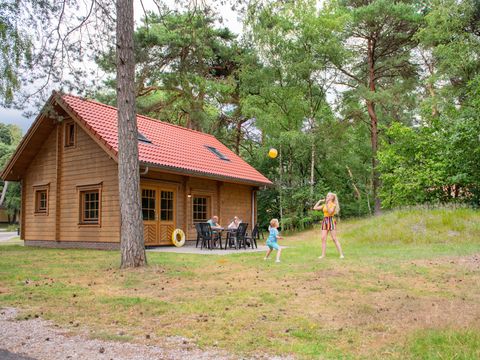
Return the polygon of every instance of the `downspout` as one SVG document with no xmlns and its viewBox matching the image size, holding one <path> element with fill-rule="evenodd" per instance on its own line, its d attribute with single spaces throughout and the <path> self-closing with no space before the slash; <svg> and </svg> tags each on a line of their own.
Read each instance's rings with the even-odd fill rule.
<svg viewBox="0 0 480 360">
<path fill-rule="evenodd" d="M 139 173 L 140 175 L 141 176 L 146 175 L 148 173 L 149 169 L 149 167 L 147 166 L 144 171 Z"/>
<path fill-rule="evenodd" d="M 251 195 L 251 218 L 252 220 L 251 225 L 252 231 L 253 231 L 255 220 L 255 190 L 252 190 Z"/>
</svg>

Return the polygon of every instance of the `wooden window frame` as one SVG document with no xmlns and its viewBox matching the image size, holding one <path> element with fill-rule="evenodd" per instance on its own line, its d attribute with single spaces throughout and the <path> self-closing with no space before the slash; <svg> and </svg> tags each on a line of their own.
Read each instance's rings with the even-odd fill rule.
<svg viewBox="0 0 480 360">
<path fill-rule="evenodd" d="M 77 186 L 77 190 L 79 203 L 78 210 L 79 211 L 78 224 L 79 227 L 101 227 L 102 213 L 102 190 L 103 186 L 100 182 L 100 184 Z M 84 216 L 84 197 L 85 193 L 91 192 L 95 192 L 98 191 L 98 218 L 97 222 L 85 221 Z"/>
<path fill-rule="evenodd" d="M 77 127 L 74 121 L 72 120 L 64 123 L 64 147 L 67 148 L 73 148 L 76 146 L 77 138 Z M 73 141 L 71 144 L 70 139 L 70 130 L 72 125 L 73 127 Z"/>
<path fill-rule="evenodd" d="M 211 217 L 211 208 L 212 198 L 210 195 L 196 194 L 192 194 L 192 223 L 194 224 L 208 221 Z M 204 198 L 207 200 L 206 209 L 206 220 L 202 221 L 195 220 L 195 215 L 194 206 L 195 198 Z"/>
<path fill-rule="evenodd" d="M 160 189 L 159 194 L 159 212 L 158 217 L 159 215 L 159 221 L 164 222 L 175 222 L 175 195 L 176 195 L 174 190 L 166 189 Z M 172 218 L 171 219 L 163 220 L 162 217 L 162 211 L 164 210 L 168 210 L 166 211 L 170 212 L 170 209 L 163 209 L 162 206 L 162 192 L 172 193 L 171 205 L 172 203 L 171 214 Z"/>
<path fill-rule="evenodd" d="M 158 190 L 148 187 L 143 187 L 145 188 L 141 188 L 141 192 L 142 210 L 142 221 L 152 222 L 153 221 L 157 221 L 157 215 L 156 210 L 157 206 L 156 201 L 157 196 L 156 191 Z M 153 198 L 149 196 L 150 197 L 145 197 L 148 199 L 154 199 L 155 205 L 154 209 L 150 207 L 146 208 L 143 207 L 143 197 L 144 199 L 143 192 L 145 191 L 153 191 L 155 192 L 155 196 Z M 153 211 L 154 214 L 153 219 L 144 219 L 143 213 L 144 209 L 148 211 Z"/>
<path fill-rule="evenodd" d="M 34 215 L 38 216 L 48 216 L 49 208 L 48 204 L 49 202 L 49 184 L 45 184 L 47 185 L 37 185 L 33 186 L 34 200 Z M 38 196 L 41 192 L 46 194 L 46 204 L 45 209 L 39 207 L 39 201 Z"/>
</svg>

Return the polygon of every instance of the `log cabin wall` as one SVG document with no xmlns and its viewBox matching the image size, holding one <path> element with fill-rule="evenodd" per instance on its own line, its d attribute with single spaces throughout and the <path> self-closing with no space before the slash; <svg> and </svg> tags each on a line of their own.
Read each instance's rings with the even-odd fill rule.
<svg viewBox="0 0 480 360">
<path fill-rule="evenodd" d="M 248 230 L 251 231 L 252 206 L 251 208 L 252 194 L 252 187 L 244 185 L 228 183 L 225 183 L 222 188 L 221 199 L 221 206 L 224 219 L 226 226 L 232 220 L 234 216 L 238 216 L 243 222 L 248 223 Z"/>
<path fill-rule="evenodd" d="M 219 214 L 218 209 L 217 181 L 192 177 L 189 177 L 187 189 L 191 197 L 187 197 L 187 227 L 186 238 L 189 240 L 195 240 L 197 235 L 195 228 L 193 216 L 193 203 L 194 199 L 199 197 L 207 199 L 207 219 L 214 215 L 219 216 L 219 221 L 222 226 L 224 222 L 221 210 Z"/>
<path fill-rule="evenodd" d="M 243 221 L 250 224 L 251 220 L 251 195 L 252 187 L 244 185 L 205 179 L 195 178 L 190 178 L 188 182 L 188 190 L 192 197 L 187 198 L 187 239 L 192 240 L 196 240 L 196 232 L 193 220 L 193 200 L 196 196 L 207 197 L 209 202 L 208 218 L 216 214 L 219 218 L 220 225 L 226 227 L 235 215 L 240 217 Z M 249 230 L 251 229 L 249 224 Z"/>
<path fill-rule="evenodd" d="M 73 146 L 65 147 L 65 126 L 70 122 L 64 121 L 56 126 L 44 143 L 41 149 L 32 161 L 27 170 L 23 183 L 25 194 L 25 227 L 24 240 L 31 241 L 92 242 L 106 243 L 119 242 L 120 236 L 120 221 L 118 195 L 117 165 L 81 127 L 75 124 L 75 141 Z M 80 200 L 79 189 L 91 185 L 97 185 L 101 187 L 100 209 L 100 225 L 80 225 Z M 36 213 L 36 206 L 35 191 L 45 187 L 48 191 L 46 213 Z"/>
<path fill-rule="evenodd" d="M 66 121 L 61 124 L 62 130 L 61 150 L 62 154 L 60 165 L 60 226 L 59 240 L 63 241 L 120 242 L 120 212 L 118 190 L 118 172 L 116 162 L 79 126 L 75 123 L 75 145 L 65 148 L 65 127 L 70 123 Z M 100 214 L 99 225 L 80 225 L 80 191 L 87 186 L 99 186 L 101 190 Z"/>
<path fill-rule="evenodd" d="M 23 227 L 22 239 L 26 240 L 54 240 L 55 235 L 56 197 L 55 191 L 56 187 L 56 131 L 52 131 L 35 157 L 27 168 L 26 175 L 22 183 L 24 208 L 24 214 L 22 214 L 22 221 L 27 225 Z M 46 212 L 35 212 L 35 190 L 47 189 L 47 207 Z"/>
</svg>

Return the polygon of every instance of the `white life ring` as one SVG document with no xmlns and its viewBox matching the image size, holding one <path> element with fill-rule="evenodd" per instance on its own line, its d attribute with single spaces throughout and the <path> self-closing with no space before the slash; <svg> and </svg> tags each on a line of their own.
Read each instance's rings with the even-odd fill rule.
<svg viewBox="0 0 480 360">
<path fill-rule="evenodd" d="M 172 243 L 177 247 L 182 247 L 185 243 L 185 234 L 182 229 L 175 229 L 172 234 Z"/>
</svg>

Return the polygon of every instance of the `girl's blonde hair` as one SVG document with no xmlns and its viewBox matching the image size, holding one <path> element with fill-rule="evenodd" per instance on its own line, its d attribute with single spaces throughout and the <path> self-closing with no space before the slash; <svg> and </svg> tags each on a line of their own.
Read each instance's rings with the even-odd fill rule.
<svg viewBox="0 0 480 360">
<path fill-rule="evenodd" d="M 275 218 L 270 221 L 270 226 L 273 227 L 277 226 L 278 228 L 279 224 L 279 220 Z"/>
<path fill-rule="evenodd" d="M 335 205 L 335 210 L 334 215 L 337 214 L 339 214 L 340 210 L 340 207 L 338 197 L 335 193 L 329 192 L 327 195 L 327 199 L 329 196 L 333 196 L 334 199 L 333 202 Z"/>
</svg>

